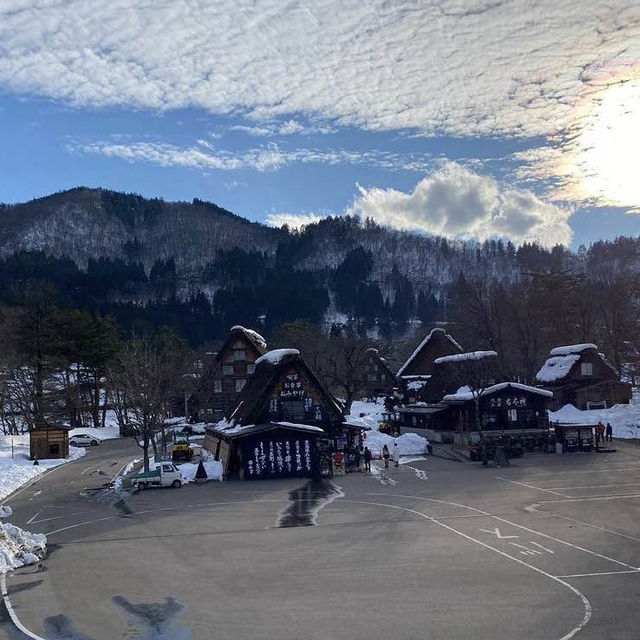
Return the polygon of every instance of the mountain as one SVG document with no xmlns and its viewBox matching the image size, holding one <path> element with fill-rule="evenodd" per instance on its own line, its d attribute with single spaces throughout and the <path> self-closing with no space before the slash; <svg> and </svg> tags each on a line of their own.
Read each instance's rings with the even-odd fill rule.
<svg viewBox="0 0 640 640">
<path fill-rule="evenodd" d="M 0 302 L 15 302 L 16 283 L 35 278 L 50 280 L 67 305 L 115 315 L 124 324 L 172 324 L 196 343 L 219 337 L 234 323 L 254 324 L 260 316 L 269 327 L 301 317 L 319 323 L 324 318 L 355 317 L 363 327 L 401 325 L 415 316 L 427 322 L 445 319 L 447 302 L 460 279 L 511 285 L 530 272 L 568 271 L 585 274 L 605 269 L 640 272 L 639 240 L 623 238 L 613 243 L 597 243 L 574 254 L 561 246 L 548 250 L 530 244 L 518 248 L 496 239 L 482 243 L 463 242 L 393 230 L 353 217 L 326 218 L 299 231 L 272 228 L 246 219 L 205 201 L 169 202 L 106 190 L 80 187 L 21 204 L 0 205 L 0 282 L 4 289 Z"/>
</svg>

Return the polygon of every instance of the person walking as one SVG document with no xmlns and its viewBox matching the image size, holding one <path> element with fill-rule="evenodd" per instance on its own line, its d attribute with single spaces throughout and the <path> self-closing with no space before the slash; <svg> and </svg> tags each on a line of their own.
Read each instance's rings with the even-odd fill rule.
<svg viewBox="0 0 640 640">
<path fill-rule="evenodd" d="M 364 447 L 364 455 L 365 471 L 367 472 L 371 472 L 371 456 L 372 458 L 371 452 L 368 447 Z"/>
<path fill-rule="evenodd" d="M 400 448 L 398 444 L 397 440 L 394 440 L 393 455 L 394 465 L 395 467 L 399 467 L 400 461 Z"/>
<path fill-rule="evenodd" d="M 606 430 L 605 441 L 613 442 L 612 441 L 612 437 L 613 431 L 611 423 L 607 422 L 606 426 Z"/>
<path fill-rule="evenodd" d="M 598 448 L 599 443 L 604 442 L 604 438 L 605 428 L 604 424 L 600 421 L 599 421 L 596 426 L 596 448 Z"/>
<path fill-rule="evenodd" d="M 360 472 L 361 457 L 362 455 L 361 451 L 361 447 L 356 447 L 355 450 L 354 454 L 355 460 L 355 471 Z"/>
<path fill-rule="evenodd" d="M 389 468 L 389 461 L 390 453 L 387 444 L 384 444 L 382 451 L 382 456 L 384 460 L 384 468 L 387 469 Z"/>
</svg>

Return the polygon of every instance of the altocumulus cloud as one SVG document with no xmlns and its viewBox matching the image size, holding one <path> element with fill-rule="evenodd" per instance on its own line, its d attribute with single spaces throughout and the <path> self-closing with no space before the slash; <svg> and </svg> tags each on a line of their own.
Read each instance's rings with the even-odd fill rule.
<svg viewBox="0 0 640 640">
<path fill-rule="evenodd" d="M 501 237 L 509 239 L 515 243 L 536 242 L 546 246 L 570 243 L 573 234 L 568 224 L 571 211 L 545 202 L 528 190 L 500 186 L 492 177 L 480 175 L 456 163 L 450 162 L 419 182 L 411 193 L 390 189 L 359 187 L 359 193 L 348 212 L 372 219 L 381 224 L 400 229 L 426 232 L 454 238 L 483 240 L 492 237 Z"/>
</svg>

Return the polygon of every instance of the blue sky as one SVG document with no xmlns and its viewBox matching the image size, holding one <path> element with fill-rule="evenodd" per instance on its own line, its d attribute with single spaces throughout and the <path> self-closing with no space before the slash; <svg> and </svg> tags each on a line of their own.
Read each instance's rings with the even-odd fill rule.
<svg viewBox="0 0 640 640">
<path fill-rule="evenodd" d="M 517 243 L 535 240 L 547 245 L 558 242 L 575 246 L 602 238 L 640 233 L 640 193 L 629 168 L 640 137 L 639 10 L 622 1 L 595 13 L 567 0 L 542 2 L 534 14 L 524 0 L 503 4 L 470 0 L 388 4 L 322 1 L 291 3 L 284 12 L 282 3 L 160 1 L 117 0 L 107 6 L 95 0 L 31 3 L 27 0 L 7 0 L 0 10 L 0 202 L 19 202 L 78 185 L 99 186 L 173 200 L 207 199 L 254 220 L 299 224 L 322 215 L 359 214 L 394 227 L 461 238 L 506 237 Z M 610 38 L 595 38 L 596 29 Z"/>
</svg>

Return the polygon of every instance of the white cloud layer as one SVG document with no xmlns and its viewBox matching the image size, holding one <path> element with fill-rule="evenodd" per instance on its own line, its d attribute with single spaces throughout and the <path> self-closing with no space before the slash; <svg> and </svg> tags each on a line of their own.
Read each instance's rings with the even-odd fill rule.
<svg viewBox="0 0 640 640">
<path fill-rule="evenodd" d="M 360 187 L 360 194 L 356 198 L 349 212 L 371 218 L 380 224 L 402 229 L 426 232 L 451 238 L 484 240 L 493 237 L 507 238 L 516 244 L 527 242 L 537 242 L 545 246 L 570 243 L 573 234 L 568 224 L 571 211 L 542 201 L 532 191 L 514 188 L 502 188 L 492 177 L 479 175 L 456 163 L 448 163 L 436 172 L 420 181 L 411 193 L 390 189 Z"/>
<path fill-rule="evenodd" d="M 415 128 L 427 134 L 547 136 L 575 125 L 576 107 L 600 92 L 617 70 L 637 63 L 640 58 L 640 4 L 622 0 L 604 3 L 569 0 L 540 0 L 533 5 L 529 0 L 433 0 L 429 2 L 338 0 L 291 1 L 214 0 L 4 0 L 0 5 L 0 86 L 14 92 L 49 96 L 77 105 L 170 109 L 195 106 L 217 113 L 244 113 L 261 122 L 300 113 L 334 122 L 376 129 Z"/>
<path fill-rule="evenodd" d="M 428 154 L 400 154 L 379 150 L 373 150 L 364 152 L 340 149 L 283 148 L 274 143 L 246 150 L 234 151 L 219 148 L 204 139 L 199 139 L 194 146 L 182 147 L 160 142 L 103 141 L 91 143 L 68 143 L 69 151 L 118 158 L 131 162 L 147 162 L 163 166 L 180 166 L 206 170 L 214 169 L 228 171 L 242 169 L 253 169 L 261 172 L 277 170 L 292 163 L 311 163 L 335 165 L 341 164 L 364 165 L 383 168 L 391 171 L 408 170 L 423 172 L 432 167 L 435 161 Z"/>
</svg>

